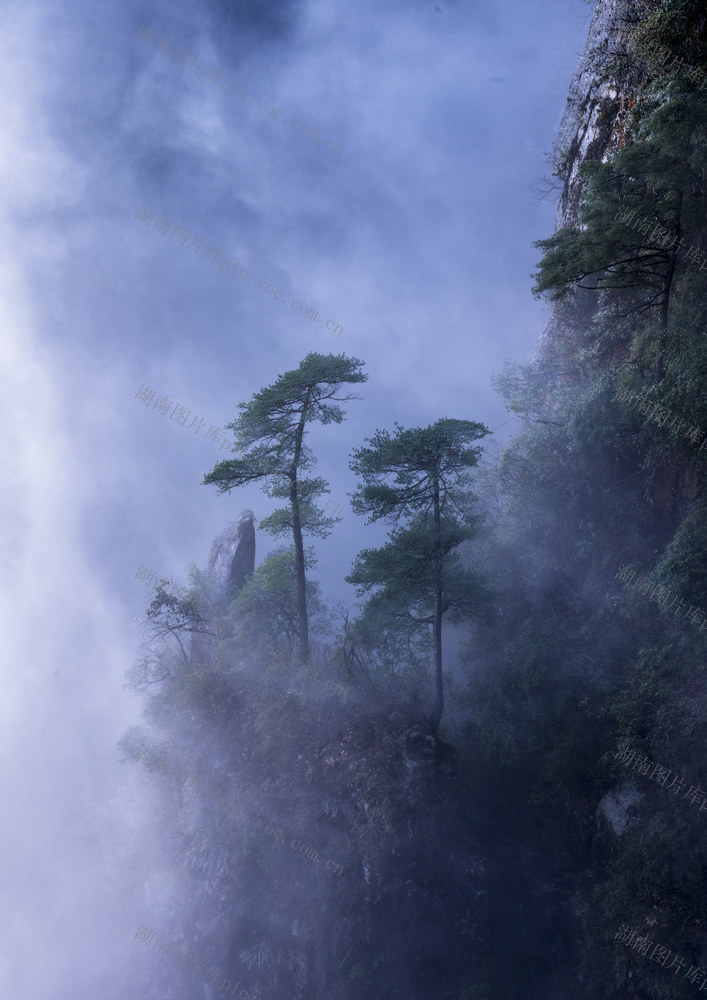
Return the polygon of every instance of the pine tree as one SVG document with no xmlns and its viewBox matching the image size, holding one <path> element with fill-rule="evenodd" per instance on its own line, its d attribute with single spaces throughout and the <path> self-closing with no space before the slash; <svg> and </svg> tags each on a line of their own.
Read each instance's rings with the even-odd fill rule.
<svg viewBox="0 0 707 1000">
<path fill-rule="evenodd" d="M 305 443 L 306 426 L 310 421 L 342 423 L 344 416 L 343 410 L 329 401 L 347 401 L 359 398 L 355 393 L 336 394 L 341 385 L 365 382 L 369 377 L 361 372 L 363 361 L 341 355 L 309 353 L 296 369 L 283 373 L 272 386 L 262 389 L 247 403 L 237 404 L 241 414 L 227 426 L 234 431 L 234 451 L 241 453 L 239 457 L 220 462 L 203 478 L 204 485 L 215 484 L 221 493 L 252 482 L 262 482 L 265 495 L 289 500 L 289 506 L 277 509 L 259 524 L 276 537 L 291 532 L 295 550 L 298 622 L 298 655 L 301 662 L 309 660 L 309 646 L 303 532 L 326 537 L 335 521 L 316 506 L 315 500 L 328 490 L 326 481 L 320 478 L 300 479 L 300 471 L 314 467 L 316 459 Z"/>
<path fill-rule="evenodd" d="M 448 611 L 458 620 L 480 608 L 487 596 L 476 575 L 463 569 L 456 549 L 476 534 L 479 525 L 466 490 L 470 478 L 463 473 L 477 464 L 481 449 L 470 444 L 490 433 L 484 424 L 445 418 L 426 428 L 405 429 L 397 424 L 394 436 L 379 429 L 369 441 L 372 447 L 356 450 L 350 466 L 365 482 L 352 496 L 352 507 L 355 513 L 370 515 L 368 523 L 383 519 L 395 526 L 388 544 L 378 549 L 361 551 L 347 580 L 359 587 L 359 593 L 373 592 L 363 615 L 388 621 L 392 627 L 409 631 L 431 626 L 435 667 L 435 698 L 429 721 L 432 731 L 437 732 L 444 709 L 442 646 L 442 619 Z"/>
</svg>

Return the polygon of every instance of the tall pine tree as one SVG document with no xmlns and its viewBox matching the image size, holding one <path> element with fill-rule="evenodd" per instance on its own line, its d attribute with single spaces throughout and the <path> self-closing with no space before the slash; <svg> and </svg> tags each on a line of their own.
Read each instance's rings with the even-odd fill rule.
<svg viewBox="0 0 707 1000">
<path fill-rule="evenodd" d="M 442 642 L 442 619 L 448 611 L 456 621 L 482 607 L 486 594 L 476 574 L 463 569 L 456 549 L 476 534 L 478 521 L 472 512 L 467 471 L 477 464 L 482 449 L 471 444 L 491 432 L 483 425 L 474 422 L 445 418 L 426 428 L 405 429 L 397 424 L 394 436 L 379 429 L 369 441 L 372 447 L 356 450 L 350 468 L 362 477 L 365 483 L 352 496 L 352 507 L 355 513 L 370 515 L 369 523 L 382 519 L 395 526 L 388 543 L 379 549 L 361 551 L 347 580 L 359 587 L 359 593 L 374 591 L 363 614 L 405 631 L 431 628 L 434 653 L 435 695 L 429 721 L 432 732 L 437 732 L 444 710 Z"/>
<path fill-rule="evenodd" d="M 347 401 L 361 397 L 349 391 L 337 396 L 342 385 L 365 382 L 369 376 L 362 373 L 363 361 L 343 355 L 309 353 L 296 369 L 283 373 L 272 386 L 262 389 L 247 403 L 237 404 L 241 414 L 227 426 L 234 431 L 234 450 L 241 456 L 220 462 L 203 478 L 204 485 L 215 484 L 221 493 L 252 482 L 262 482 L 264 491 L 270 497 L 288 499 L 288 506 L 279 508 L 260 522 L 260 526 L 275 536 L 291 533 L 294 541 L 297 592 L 298 630 L 298 657 L 303 664 L 310 658 L 303 532 L 326 537 L 336 520 L 326 516 L 315 500 L 329 489 L 322 478 L 300 478 L 301 471 L 312 468 L 317 462 L 305 443 L 306 425 L 313 421 L 342 423 L 344 415 L 343 409 L 330 401 Z"/>
</svg>

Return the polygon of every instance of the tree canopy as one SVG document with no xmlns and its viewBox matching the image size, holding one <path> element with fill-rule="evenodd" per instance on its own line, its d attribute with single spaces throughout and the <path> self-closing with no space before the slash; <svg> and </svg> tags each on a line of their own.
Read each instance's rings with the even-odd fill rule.
<svg viewBox="0 0 707 1000">
<path fill-rule="evenodd" d="M 289 532 L 293 536 L 296 571 L 298 619 L 298 655 L 303 663 L 309 658 L 309 648 L 306 581 L 303 535 L 308 532 L 325 538 L 335 521 L 316 505 L 316 499 L 328 490 L 325 480 L 318 478 L 300 479 L 301 470 L 311 469 L 315 464 L 314 455 L 305 443 L 307 424 L 315 421 L 323 424 L 342 423 L 345 411 L 335 403 L 361 398 L 352 392 L 342 391 L 342 386 L 365 382 L 368 376 L 362 372 L 363 361 L 343 355 L 309 353 L 296 369 L 281 374 L 273 385 L 260 390 L 248 403 L 238 403 L 239 416 L 227 426 L 234 431 L 234 451 L 240 456 L 219 462 L 204 478 L 203 485 L 216 485 L 220 493 L 254 482 L 261 482 L 267 496 L 289 500 L 289 506 L 276 509 L 259 525 L 276 537 Z"/>
<path fill-rule="evenodd" d="M 450 610 L 458 616 L 471 614 L 484 594 L 474 573 L 463 570 L 456 549 L 474 536 L 477 527 L 468 490 L 468 470 L 477 464 L 482 449 L 472 444 L 490 432 L 484 425 L 469 421 L 444 418 L 425 428 L 405 429 L 396 423 L 395 435 L 379 429 L 369 441 L 371 446 L 356 450 L 350 466 L 365 482 L 352 496 L 353 511 L 370 514 L 369 522 L 383 519 L 396 526 L 387 545 L 360 553 L 347 580 L 358 585 L 360 594 L 376 590 L 366 606 L 364 618 L 375 617 L 379 631 L 385 631 L 385 625 L 407 632 L 431 625 L 435 665 L 435 698 L 429 721 L 436 732 L 444 709 L 442 645 L 442 618 Z"/>
</svg>

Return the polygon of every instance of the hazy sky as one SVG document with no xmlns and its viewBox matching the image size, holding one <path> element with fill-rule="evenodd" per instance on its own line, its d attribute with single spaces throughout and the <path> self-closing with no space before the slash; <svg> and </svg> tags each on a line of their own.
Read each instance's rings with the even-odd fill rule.
<svg viewBox="0 0 707 1000">
<path fill-rule="evenodd" d="M 318 548 L 318 578 L 329 596 L 354 598 L 344 578 L 357 551 L 379 538 L 348 510 L 350 452 L 378 427 L 421 426 L 445 416 L 484 421 L 504 444 L 514 427 L 488 381 L 504 360 L 529 358 L 547 313 L 529 294 L 537 253 L 530 244 L 553 230 L 555 200 L 539 201 L 531 186 L 549 173 L 548 159 L 592 10 L 584 0 L 346 3 L 339 0 L 287 3 L 107 4 L 7 1 L 0 13 L 2 256 L 0 267 L 5 458 L 2 491 L 5 662 L 0 720 L 3 800 L 11 819 L 1 851 L 13 874 L 3 881 L 0 956 L 1 993 L 36 1000 L 105 987 L 102 977 L 143 915 L 121 912 L 111 893 L 140 893 L 113 858 L 106 875 L 105 811 L 120 802 L 127 840 L 143 822 L 125 806 L 126 769 L 115 765 L 115 742 L 140 705 L 122 689 L 123 674 L 137 653 L 130 621 L 144 611 L 149 590 L 134 577 L 141 564 L 183 582 L 189 562 L 205 565 L 211 540 L 248 505 L 261 517 L 270 509 L 257 489 L 220 496 L 200 480 L 227 453 L 205 436 L 234 417 L 236 405 L 312 352 L 344 352 L 364 360 L 369 378 L 343 424 L 315 430 L 310 440 L 345 518 Z M 153 29 L 167 54 L 135 35 Z M 156 392 L 148 405 L 134 397 L 142 385 Z M 299 302 L 318 311 L 319 323 L 299 314 Z M 258 535 L 258 560 L 275 543 Z M 170 404 L 165 414 L 152 406 L 160 395 Z M 182 426 L 176 404 L 191 412 Z"/>
</svg>

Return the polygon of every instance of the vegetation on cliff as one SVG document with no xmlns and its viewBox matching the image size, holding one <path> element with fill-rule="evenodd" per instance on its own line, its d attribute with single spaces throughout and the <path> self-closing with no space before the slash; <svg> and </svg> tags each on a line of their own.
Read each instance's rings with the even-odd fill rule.
<svg viewBox="0 0 707 1000">
<path fill-rule="evenodd" d="M 291 506 L 269 525 L 294 531 L 295 547 L 273 553 L 213 620 L 218 648 L 212 662 L 195 662 L 176 646 L 137 668 L 132 681 L 149 693 L 148 724 L 175 761 L 211 778 L 233 811 L 216 813 L 203 796 L 166 788 L 173 851 L 200 876 L 192 899 L 200 940 L 222 950 L 231 980 L 249 966 L 252 997 L 530 997 L 539 1000 L 620 996 L 647 999 L 690 996 L 707 968 L 706 747 L 701 733 L 707 714 L 707 301 L 705 296 L 707 103 L 704 6 L 687 0 L 635 1 L 622 7 L 628 43 L 612 65 L 616 86 L 631 97 L 618 141 L 582 168 L 579 219 L 541 241 L 535 291 L 555 301 L 552 325 L 531 365 L 506 367 L 496 384 L 525 426 L 494 467 L 481 472 L 474 442 L 487 433 L 474 414 L 411 431 L 382 432 L 354 453 L 353 468 L 362 478 L 353 509 L 394 526 L 386 546 L 361 552 L 348 579 L 373 594 L 354 621 L 345 610 L 342 624 L 309 574 L 314 562 L 302 545 L 303 511 L 327 484 L 298 479 L 308 399 L 299 394 L 281 419 L 262 394 L 264 412 L 244 408 L 241 445 L 254 449 L 250 467 L 223 462 L 206 479 L 228 489 L 250 478 L 273 476 L 270 496 L 289 496 Z M 148 614 L 165 641 L 200 627 L 209 589 L 196 570 L 187 599 L 157 597 Z M 242 805 L 319 853 L 320 865 L 235 817 Z M 442 617 L 457 611 L 455 669 L 442 671 Z M 341 381 L 362 381 L 360 362 L 340 357 Z M 680 65 L 656 63 L 655 45 L 680 54 Z M 621 928 L 632 928 L 651 948 L 642 952 Z M 309 528 L 327 534 L 321 511 Z M 343 697 L 330 693 L 329 680 L 343 685 Z M 123 744 L 136 757 L 136 733 Z M 324 859 L 344 868 L 334 876 Z"/>
</svg>

